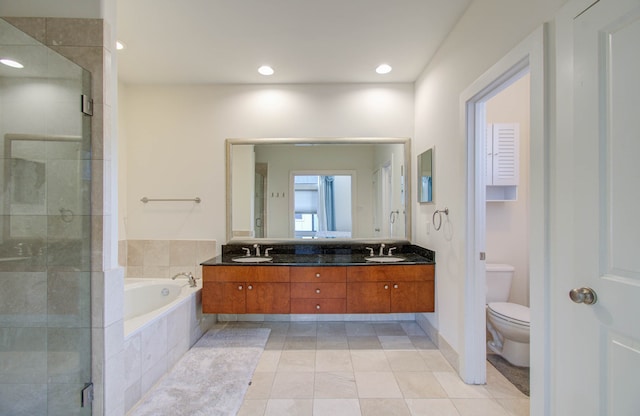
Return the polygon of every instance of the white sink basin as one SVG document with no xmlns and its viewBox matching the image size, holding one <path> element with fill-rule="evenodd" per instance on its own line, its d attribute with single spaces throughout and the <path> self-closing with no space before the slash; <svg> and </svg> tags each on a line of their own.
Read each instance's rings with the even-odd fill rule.
<svg viewBox="0 0 640 416">
<path fill-rule="evenodd" d="M 391 256 L 373 256 L 369 257 L 365 257 L 366 261 L 382 263 L 392 263 L 405 261 L 405 257 Z"/>
<path fill-rule="evenodd" d="M 267 262 L 272 260 L 272 257 L 266 257 L 244 256 L 240 256 L 242 257 L 238 257 L 232 258 L 232 261 L 242 263 L 258 263 Z"/>
</svg>

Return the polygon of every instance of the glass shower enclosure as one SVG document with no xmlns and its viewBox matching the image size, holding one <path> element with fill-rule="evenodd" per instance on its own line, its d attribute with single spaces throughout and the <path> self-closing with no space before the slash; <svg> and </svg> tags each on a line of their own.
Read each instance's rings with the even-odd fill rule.
<svg viewBox="0 0 640 416">
<path fill-rule="evenodd" d="M 82 391 L 91 380 L 91 248 L 90 244 L 91 216 L 91 162 L 90 117 L 81 111 L 81 96 L 90 96 L 90 75 L 87 71 L 0 19 L 0 153 L 0 213 L 0 415 L 91 415 L 91 403 L 82 404 Z"/>
</svg>

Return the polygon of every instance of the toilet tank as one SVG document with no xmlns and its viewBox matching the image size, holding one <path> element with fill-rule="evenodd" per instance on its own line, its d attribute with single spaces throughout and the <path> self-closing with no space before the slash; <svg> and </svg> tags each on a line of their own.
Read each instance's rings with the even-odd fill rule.
<svg viewBox="0 0 640 416">
<path fill-rule="evenodd" d="M 486 303 L 497 302 L 507 302 L 509 297 L 514 272 L 514 268 L 512 265 L 504 264 L 490 264 L 486 263 L 486 280 L 487 288 Z"/>
</svg>

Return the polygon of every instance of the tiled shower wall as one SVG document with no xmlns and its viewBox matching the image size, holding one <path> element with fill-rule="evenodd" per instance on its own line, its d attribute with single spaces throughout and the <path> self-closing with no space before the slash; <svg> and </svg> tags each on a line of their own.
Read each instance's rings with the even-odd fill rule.
<svg viewBox="0 0 640 416">
<path fill-rule="evenodd" d="M 202 277 L 202 268 L 199 263 L 216 256 L 216 241 L 212 240 L 121 240 L 119 244 L 119 264 L 125 268 L 125 277 L 136 278 L 169 278 L 181 272 L 190 272 L 197 277 Z"/>
</svg>

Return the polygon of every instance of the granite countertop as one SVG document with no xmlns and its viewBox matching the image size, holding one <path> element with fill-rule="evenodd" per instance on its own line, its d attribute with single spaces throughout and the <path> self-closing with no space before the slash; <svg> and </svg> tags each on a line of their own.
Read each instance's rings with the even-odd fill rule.
<svg viewBox="0 0 640 416">
<path fill-rule="evenodd" d="M 260 265 L 305 266 L 313 265 L 318 266 L 380 265 L 435 264 L 435 253 L 431 250 L 402 241 L 403 242 L 385 242 L 384 255 L 386 256 L 389 248 L 394 248 L 393 256 L 403 257 L 405 261 L 384 263 L 372 262 L 364 259 L 370 255 L 369 247 L 373 248 L 375 256 L 379 255 L 380 243 L 329 243 L 325 242 L 313 244 L 309 243 L 259 243 L 262 257 L 266 249 L 270 248 L 269 255 L 272 261 L 241 263 L 233 261 L 232 258 L 246 256 L 246 252 L 243 248 L 251 249 L 251 255 L 255 255 L 254 242 L 241 244 L 228 244 L 222 246 L 222 254 L 201 263 L 201 265 L 210 266 L 221 265 L 250 266 Z"/>
</svg>

